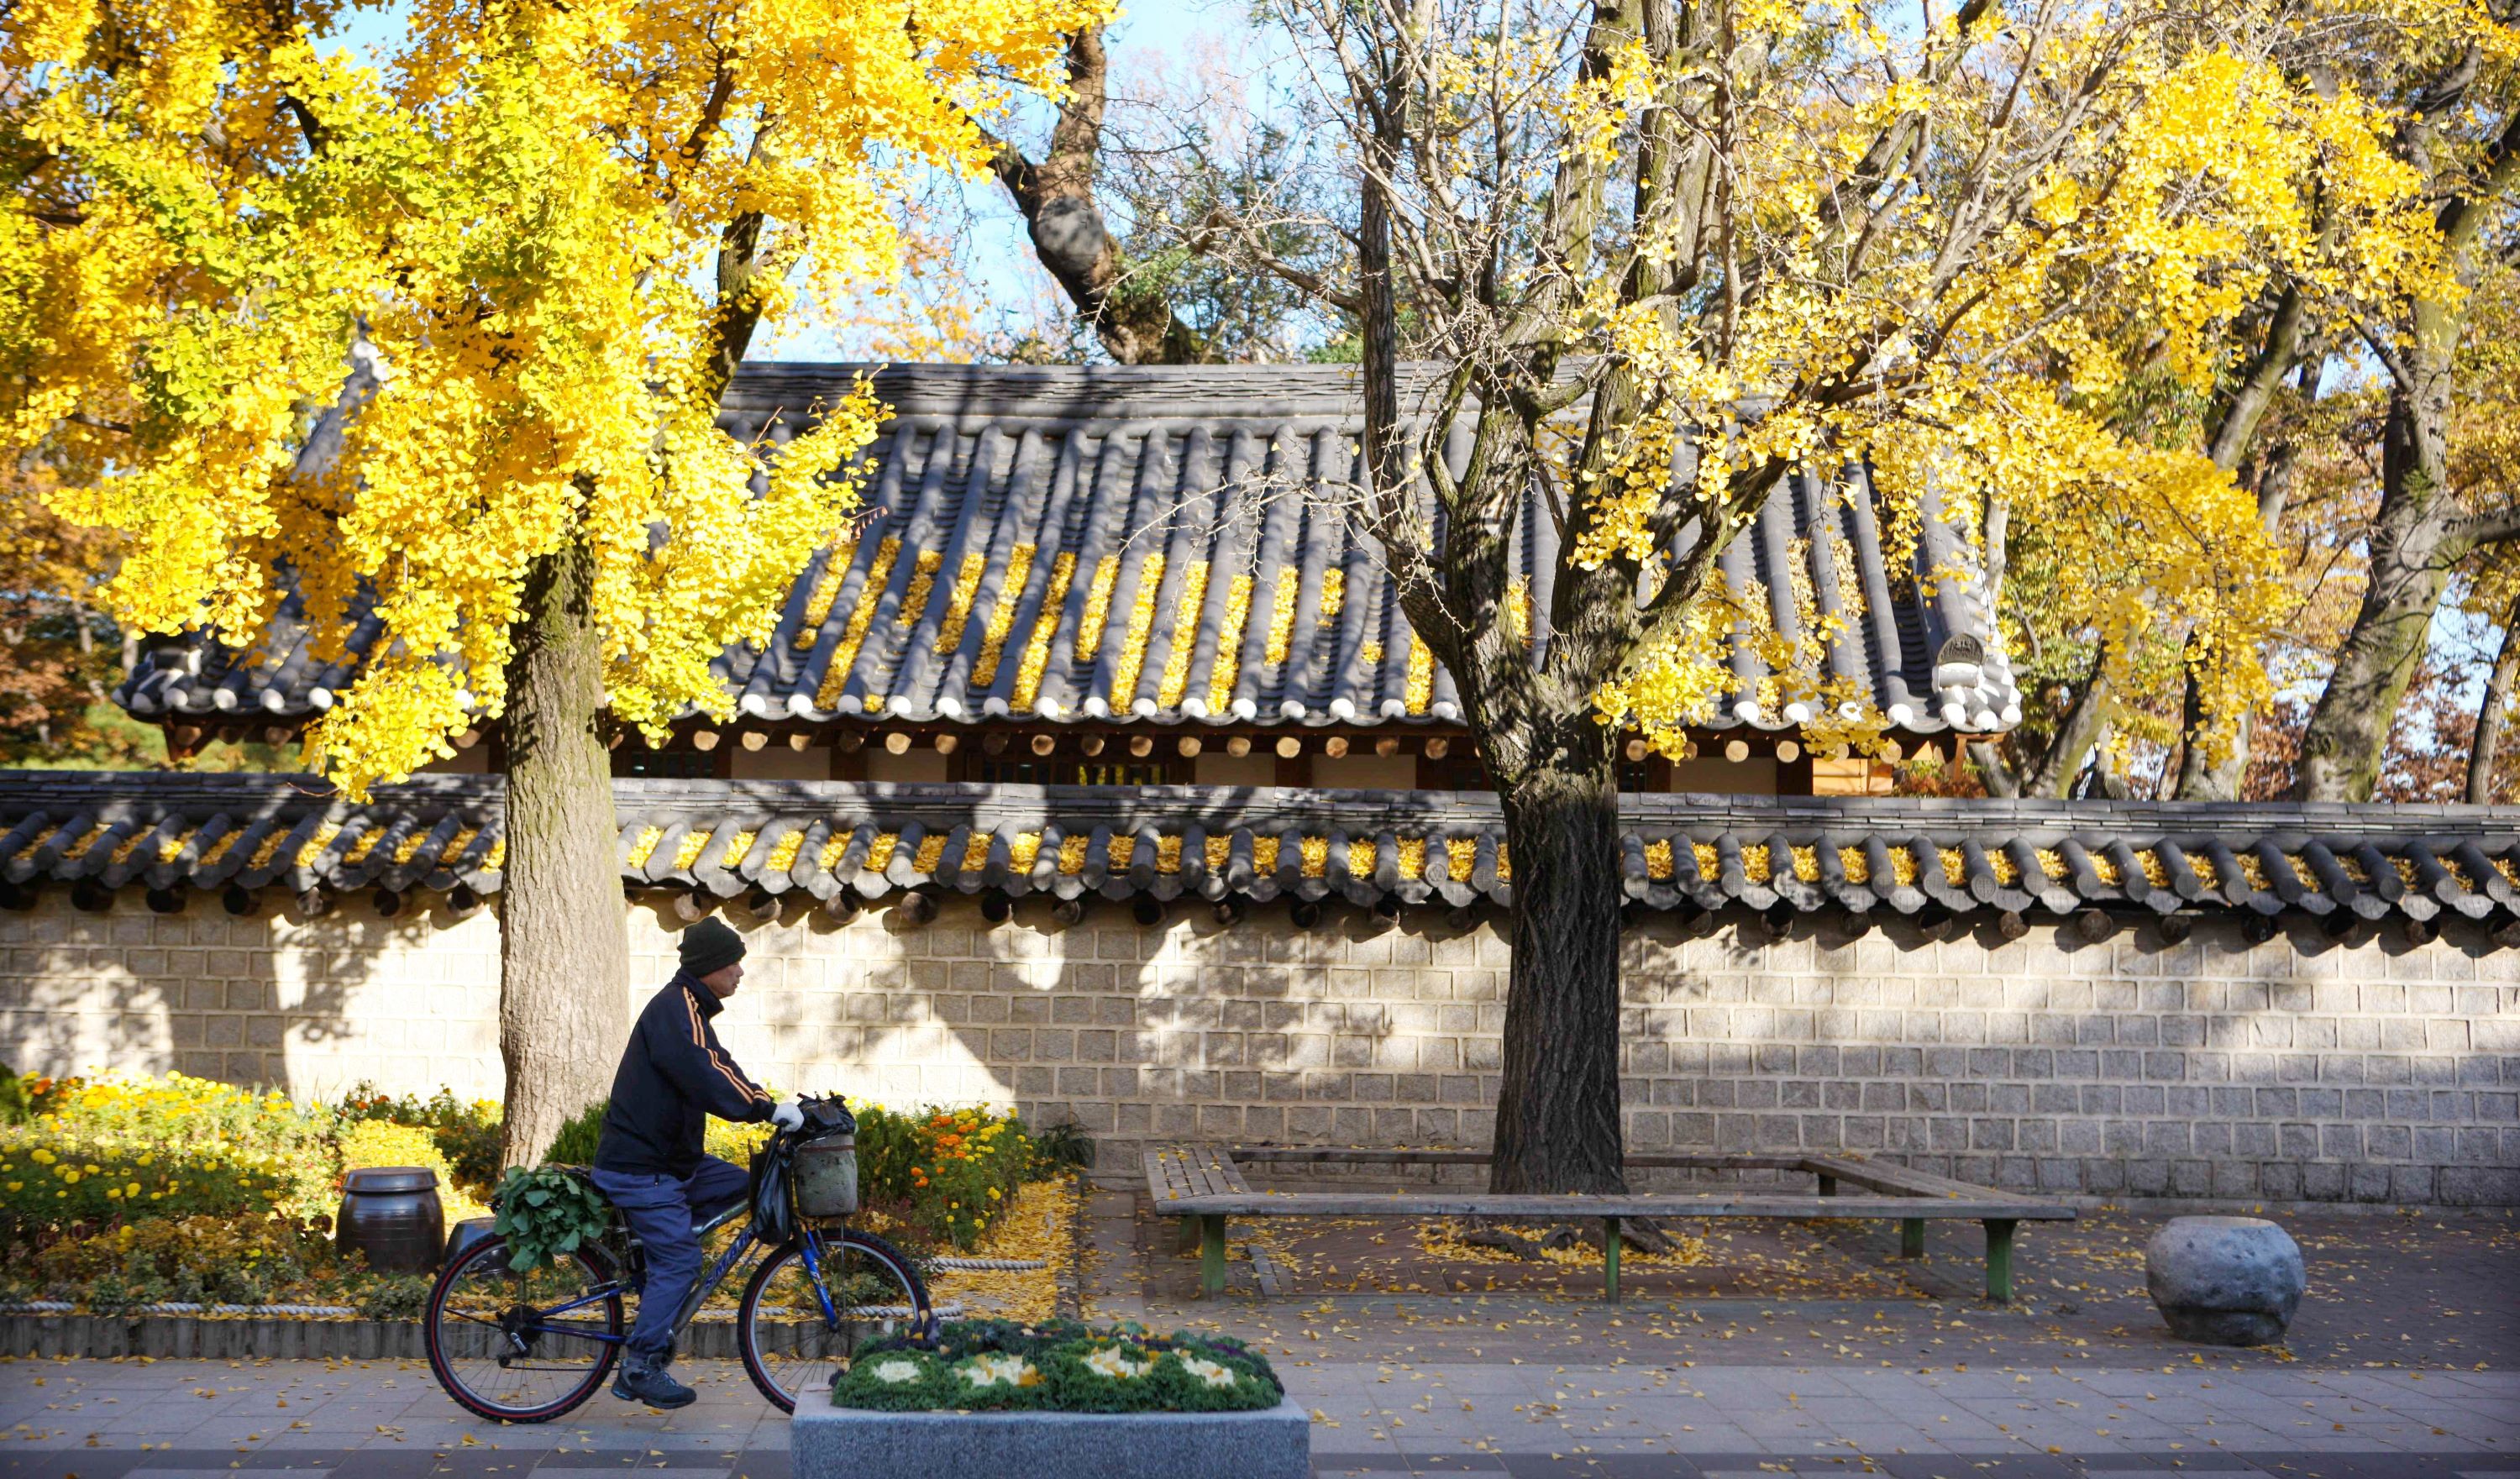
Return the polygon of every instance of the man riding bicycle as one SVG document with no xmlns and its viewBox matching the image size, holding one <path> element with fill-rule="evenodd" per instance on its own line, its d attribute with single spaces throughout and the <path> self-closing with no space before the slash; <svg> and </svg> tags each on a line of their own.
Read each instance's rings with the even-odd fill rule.
<svg viewBox="0 0 2520 1479">
<path fill-rule="evenodd" d="M 697 1394 L 670 1376 L 675 1317 L 699 1276 L 702 1259 L 695 1224 L 742 1200 L 749 1187 L 748 1171 L 703 1152 L 706 1117 L 741 1122 L 771 1121 L 790 1131 L 804 1123 L 797 1103 L 776 1101 L 733 1063 L 716 1037 L 711 1021 L 740 985 L 745 945 L 731 927 L 711 917 L 689 927 L 680 938 L 680 968 L 640 1013 L 617 1070 L 591 1176 L 644 1246 L 646 1270 L 637 1316 L 612 1391 L 616 1397 L 668 1409 L 687 1406 Z"/>
</svg>

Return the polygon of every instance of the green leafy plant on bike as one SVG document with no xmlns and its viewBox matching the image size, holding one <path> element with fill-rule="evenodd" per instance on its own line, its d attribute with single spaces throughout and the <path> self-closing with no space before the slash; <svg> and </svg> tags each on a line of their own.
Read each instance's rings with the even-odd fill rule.
<svg viewBox="0 0 2520 1479">
<path fill-rule="evenodd" d="M 498 1187 L 491 1201 L 495 1211 L 494 1231 L 506 1239 L 511 1269 L 521 1274 L 546 1267 L 590 1245 L 604 1242 L 611 1232 L 613 1212 L 591 1183 L 566 1171 L 547 1166 L 531 1170 L 513 1168 Z"/>
</svg>

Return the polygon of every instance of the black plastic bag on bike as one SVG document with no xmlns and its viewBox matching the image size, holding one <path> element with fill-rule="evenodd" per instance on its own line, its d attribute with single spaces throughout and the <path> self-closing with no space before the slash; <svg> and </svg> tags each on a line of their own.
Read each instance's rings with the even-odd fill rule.
<svg viewBox="0 0 2520 1479">
<path fill-rule="evenodd" d="M 774 1136 L 750 1156 L 751 1234 L 765 1244 L 776 1248 L 795 1238 L 797 1231 L 792 1199 L 792 1144 L 786 1136 Z"/>
</svg>

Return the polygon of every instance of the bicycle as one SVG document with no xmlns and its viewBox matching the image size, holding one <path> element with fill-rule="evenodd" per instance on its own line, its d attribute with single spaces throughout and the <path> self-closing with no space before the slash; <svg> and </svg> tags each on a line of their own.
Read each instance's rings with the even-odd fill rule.
<svg viewBox="0 0 2520 1479">
<path fill-rule="evenodd" d="M 479 1417 L 504 1422 L 546 1422 L 573 1411 L 600 1390 L 622 1352 L 628 1328 L 623 1300 L 643 1283 L 644 1249 L 618 1223 L 619 1245 L 588 1244 L 562 1259 L 522 1274 L 510 1269 L 506 1240 L 494 1232 L 453 1254 L 432 1287 L 423 1322 L 431 1372 L 454 1400 Z M 798 1218 L 795 1236 L 773 1247 L 754 1236 L 750 1196 L 698 1224 L 702 1238 L 741 1220 L 746 1224 L 701 1276 L 676 1315 L 672 1332 L 678 1342 L 708 1298 L 739 1268 L 752 1268 L 736 1315 L 738 1349 L 750 1379 L 773 1405 L 789 1413 L 807 1390 L 827 1392 L 863 1344 L 907 1328 L 915 1335 L 932 1335 L 935 1318 L 922 1277 L 912 1261 L 878 1235 L 842 1227 L 832 1234 Z M 839 1099 L 805 1099 L 806 1130 L 773 1134 L 772 1154 L 819 1131 Z"/>
</svg>

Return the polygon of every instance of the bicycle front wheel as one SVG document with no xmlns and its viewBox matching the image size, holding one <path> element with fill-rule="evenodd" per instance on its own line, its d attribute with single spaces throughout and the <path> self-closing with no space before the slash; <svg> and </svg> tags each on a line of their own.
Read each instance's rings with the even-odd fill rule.
<svg viewBox="0 0 2520 1479">
<path fill-rule="evenodd" d="M 744 1292 L 739 1312 L 739 1345 L 747 1373 L 766 1398 L 784 1412 L 792 1412 L 800 1396 L 827 1393 L 863 1345 L 890 1334 L 924 1332 L 932 1316 L 927 1291 L 915 1266 L 906 1256 L 874 1234 L 851 1231 L 818 1239 L 818 1260 L 808 1261 L 805 1243 L 794 1240 L 773 1251 L 756 1270 Z"/>
<path fill-rule="evenodd" d="M 514 1422 L 544 1422 L 574 1410 L 598 1390 L 620 1353 L 624 1323 L 621 1290 L 605 1256 L 589 1248 L 524 1275 L 511 1271 L 504 1237 L 481 1237 L 454 1257 L 436 1279 L 424 1318 L 425 1342 L 432 1372 L 451 1397 L 469 1411 L 486 1419 Z"/>
</svg>

